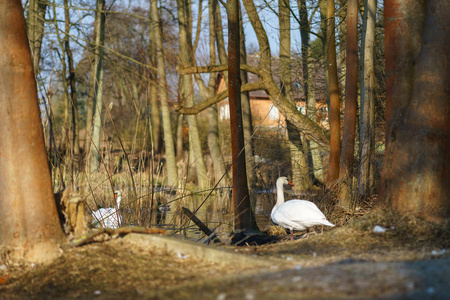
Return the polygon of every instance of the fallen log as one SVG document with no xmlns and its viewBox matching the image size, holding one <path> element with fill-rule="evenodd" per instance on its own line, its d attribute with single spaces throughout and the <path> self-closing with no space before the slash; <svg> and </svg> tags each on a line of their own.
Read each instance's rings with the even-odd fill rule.
<svg viewBox="0 0 450 300">
<path fill-rule="evenodd" d="M 130 227 L 123 227 L 118 229 L 104 228 L 99 228 L 99 229 L 89 233 L 86 235 L 69 243 L 68 248 L 75 247 L 84 245 L 95 241 L 95 238 L 103 234 L 107 234 L 111 237 L 118 236 L 123 236 L 131 233 L 152 234 L 166 234 L 166 229 L 154 228 Z"/>
</svg>

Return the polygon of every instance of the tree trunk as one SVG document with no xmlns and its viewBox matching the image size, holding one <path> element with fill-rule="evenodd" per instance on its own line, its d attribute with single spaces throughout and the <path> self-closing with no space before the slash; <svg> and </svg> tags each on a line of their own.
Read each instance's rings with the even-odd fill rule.
<svg viewBox="0 0 450 300">
<path fill-rule="evenodd" d="M 329 79 L 328 57 L 327 44 L 328 39 L 327 38 L 328 23 L 327 14 L 327 0 L 319 0 L 320 18 L 321 37 L 323 52 L 323 62 L 325 77 L 325 83 L 328 88 L 330 84 Z M 330 91 L 327 87 L 326 92 L 327 103 L 328 109 L 330 106 Z"/>
<path fill-rule="evenodd" d="M 186 0 L 177 0 L 178 12 L 179 34 L 180 38 L 179 43 L 180 62 L 183 67 L 187 67 L 192 65 L 192 60 L 191 25 L 190 2 Z M 190 154 L 194 155 L 195 158 L 193 162 L 194 164 L 198 182 L 198 186 L 201 190 L 209 187 L 209 180 L 207 174 L 207 170 L 202 151 L 198 128 L 197 119 L 195 115 L 188 115 L 187 117 L 189 129 L 189 144 Z M 187 107 L 193 106 L 194 102 L 193 97 L 194 93 L 193 84 L 191 75 L 180 75 L 179 88 L 180 101 Z"/>
<path fill-rule="evenodd" d="M 365 5 L 363 30 L 365 33 L 363 45 L 364 51 L 364 55 L 362 58 L 363 64 L 363 79 L 361 87 L 361 104 L 360 147 L 360 163 L 358 183 L 358 196 L 363 197 L 370 195 L 373 190 L 375 185 L 374 180 L 374 166 L 375 144 L 375 83 L 374 60 L 375 27 L 376 17 L 376 0 L 366 0 Z"/>
<path fill-rule="evenodd" d="M 328 174 L 328 183 L 331 183 L 336 180 L 339 176 L 340 139 L 340 111 L 339 88 L 337 72 L 335 36 L 335 17 L 334 0 L 327 0 L 327 17 L 328 21 L 327 32 L 327 48 L 329 80 L 330 107 L 329 111 L 330 127 L 330 154 Z"/>
<path fill-rule="evenodd" d="M 165 60 L 163 50 L 162 35 L 161 24 L 157 4 L 157 0 L 150 0 L 151 6 L 151 14 L 152 30 L 154 30 L 156 45 L 157 70 L 159 87 L 159 92 L 161 103 L 162 118 L 165 150 L 165 154 L 167 170 L 167 184 L 171 187 L 176 187 L 178 182 L 178 176 L 176 162 L 174 139 L 172 129 L 168 96 L 167 87 L 165 65 Z"/>
<path fill-rule="evenodd" d="M 385 31 L 386 91 L 386 99 L 385 118 L 387 122 L 386 131 L 386 149 L 390 140 L 391 132 L 395 125 L 403 116 L 403 111 L 410 101 L 412 91 L 414 68 L 420 52 L 423 31 L 425 19 L 427 0 L 392 0 L 385 1 L 384 8 Z"/>
<path fill-rule="evenodd" d="M 339 177 L 341 184 L 338 197 L 340 205 L 346 209 L 350 208 L 351 202 L 351 196 L 354 160 L 354 154 L 356 131 L 357 103 L 358 61 L 358 0 L 349 0 L 347 3 L 347 24 L 346 51 L 347 55 L 346 60 L 346 69 L 347 71 L 345 89 L 345 110 L 342 143 L 342 148 L 340 160 L 340 168 Z"/>
<path fill-rule="evenodd" d="M 209 125 L 208 138 L 208 145 L 210 152 L 214 170 L 214 176 L 216 182 L 224 176 L 222 180 L 219 184 L 220 187 L 228 186 L 229 182 L 229 178 L 226 174 L 226 169 L 222 154 L 222 151 L 220 145 L 217 105 L 213 105 L 208 110 L 208 121 Z M 209 42 L 210 64 L 216 64 L 216 46 L 215 48 L 216 41 L 215 22 L 220 22 L 222 21 L 215 18 L 215 11 L 218 4 L 217 0 L 210 0 L 208 5 L 209 13 Z M 203 93 L 203 96 L 207 98 L 214 95 L 216 91 L 216 82 L 217 74 L 211 72 L 208 85 L 208 93 Z M 197 75 L 197 81 L 199 84 L 203 84 L 201 77 Z"/>
<path fill-rule="evenodd" d="M 247 178 L 249 189 L 250 197 L 252 204 L 252 208 L 255 208 L 256 204 L 256 200 L 253 195 L 254 177 L 254 150 L 252 138 L 253 133 L 253 129 L 251 108 L 249 92 L 245 92 L 241 94 L 241 99 L 243 124 L 244 138 L 246 161 L 247 174 Z M 240 60 L 241 64 L 247 64 L 246 43 L 244 29 L 243 24 L 241 4 L 239 2 L 239 11 L 240 49 Z M 242 69 L 240 73 L 242 85 L 248 83 L 248 73 Z"/>
<path fill-rule="evenodd" d="M 448 74 L 450 58 L 450 21 L 447 17 L 450 13 L 450 5 L 448 1 L 431 0 L 427 1 L 425 22 L 421 31 L 417 24 L 423 24 L 424 4 L 414 3 L 415 11 L 410 7 L 404 10 L 410 1 L 393 0 L 385 2 L 385 10 L 392 9 L 385 18 L 386 34 L 386 54 L 392 50 L 387 65 L 386 74 L 397 74 L 397 77 L 388 76 L 386 84 L 391 88 L 389 95 L 392 107 L 396 108 L 395 112 L 401 112 L 401 119 L 395 114 L 390 114 L 389 125 L 389 137 L 382 177 L 383 186 L 381 198 L 402 215 L 417 215 L 434 222 L 445 224 L 450 216 L 450 168 L 449 159 L 450 137 L 450 84 Z M 396 86 L 409 95 L 409 100 L 396 94 Z M 413 77 L 403 69 L 413 69 L 412 61 L 417 62 Z M 420 46 L 415 37 L 408 35 L 423 32 Z M 409 53 L 418 54 L 413 57 L 403 57 Z M 405 33 L 399 34 L 401 29 L 406 29 Z M 402 66 L 399 62 L 408 62 Z"/>
<path fill-rule="evenodd" d="M 176 160 L 179 161 L 183 159 L 183 143 L 184 145 L 183 137 L 184 139 L 183 130 L 184 126 L 183 125 L 183 121 L 184 115 L 180 114 L 179 114 L 177 118 L 176 137 Z"/>
<path fill-rule="evenodd" d="M 90 155 L 89 164 L 89 171 L 92 173 L 98 171 L 99 167 L 100 156 L 99 154 L 101 138 L 101 123 L 103 99 L 103 61 L 105 30 L 105 0 L 97 0 L 95 30 L 94 28 L 95 36 L 95 73 L 90 76 L 95 77 L 94 87 L 93 116 L 93 123 L 92 130 L 89 157 Z"/>
<path fill-rule="evenodd" d="M 2 193 L 0 199 L 0 241 L 3 246 L 8 248 L 15 257 L 22 257 L 29 261 L 36 262 L 43 262 L 51 260 L 58 256 L 60 252 L 59 245 L 63 240 L 63 234 L 60 224 L 53 195 L 50 175 L 45 147 L 32 60 L 26 30 L 26 26 L 21 1 L 0 0 L 0 9 L 0 46 L 0 101 L 1 105 L 0 114 L 0 186 Z"/>
<path fill-rule="evenodd" d="M 69 98 L 69 102 L 71 109 L 72 124 L 71 125 L 72 146 L 71 165 L 71 177 L 73 182 L 75 165 L 78 170 L 79 163 L 76 163 L 80 158 L 79 130 L 78 113 L 77 107 L 78 103 L 77 98 L 75 76 L 75 71 L 72 51 L 71 51 L 69 38 L 70 26 L 70 22 L 69 7 L 68 0 L 64 0 L 65 20 L 65 29 L 64 46 L 68 61 L 69 74 L 68 81 L 68 85 L 70 88 Z"/>
<path fill-rule="evenodd" d="M 316 123 L 317 123 L 317 114 L 315 94 L 314 66 L 309 54 L 310 54 L 310 37 L 309 39 L 310 28 L 306 3 L 306 0 L 298 0 L 300 25 L 301 42 L 302 42 L 301 50 L 302 56 L 303 86 L 306 102 L 306 114 L 309 119 Z M 315 179 L 322 183 L 324 182 L 323 175 L 323 169 L 319 145 L 313 141 L 306 141 L 304 146 L 308 149 L 311 157 L 311 167 Z"/>
<path fill-rule="evenodd" d="M 40 55 L 43 37 L 44 33 L 45 15 L 47 7 L 47 3 L 45 1 L 35 0 L 29 0 L 29 6 L 27 19 L 28 27 L 28 37 L 30 45 L 34 71 L 36 77 L 39 72 L 39 67 Z"/>
<path fill-rule="evenodd" d="M 346 78 L 346 42 L 347 30 L 346 15 L 346 11 L 348 8 L 348 0 L 339 0 L 339 9 L 337 14 L 339 19 L 339 30 L 338 35 L 339 41 L 338 45 L 339 51 L 337 65 L 339 69 L 339 73 L 338 77 L 340 89 L 340 95 L 341 101 L 345 102 L 345 93 L 342 93 L 345 86 Z"/>
<path fill-rule="evenodd" d="M 280 90 L 288 101 L 292 102 L 295 107 L 295 104 L 292 86 L 291 55 L 290 47 L 291 49 L 290 3 L 286 0 L 279 0 L 279 17 L 280 39 L 280 59 L 279 59 L 281 86 Z M 296 191 L 306 191 L 311 185 L 309 178 L 309 172 L 308 168 L 307 157 L 303 151 L 303 147 L 299 130 L 288 121 L 287 123 L 288 141 L 291 159 L 292 174 L 292 178 L 294 185 L 293 189 Z"/>
<path fill-rule="evenodd" d="M 233 165 L 232 169 L 233 179 L 233 198 L 235 217 L 235 232 L 250 231 L 259 231 L 251 206 L 246 175 L 245 149 L 242 120 L 241 96 L 240 85 L 241 87 L 240 76 L 240 44 L 239 15 L 239 0 L 229 0 L 227 3 L 228 25 L 229 32 L 228 47 L 228 71 L 229 77 L 228 86 L 229 94 L 230 116 L 231 138 Z"/>
<path fill-rule="evenodd" d="M 152 146 L 155 153 L 160 153 L 162 140 L 161 133 L 161 125 L 160 108 L 158 102 L 158 86 L 156 70 L 157 66 L 156 51 L 156 35 L 156 26 L 155 22 L 151 20 L 149 34 L 149 62 L 153 69 L 149 69 L 149 80 L 148 89 L 149 105 L 148 109 L 150 110 L 150 127 Z M 150 1 L 150 20 L 151 18 L 152 11 L 151 4 L 151 0 Z"/>
</svg>

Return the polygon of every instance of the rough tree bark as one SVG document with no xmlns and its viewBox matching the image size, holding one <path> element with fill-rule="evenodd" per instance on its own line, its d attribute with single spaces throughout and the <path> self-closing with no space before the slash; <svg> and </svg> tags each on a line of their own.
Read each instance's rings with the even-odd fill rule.
<svg viewBox="0 0 450 300">
<path fill-rule="evenodd" d="M 347 72 L 345 86 L 345 103 L 344 120 L 342 141 L 341 150 L 339 178 L 341 184 L 338 197 L 340 205 L 346 209 L 350 208 L 351 202 L 351 186 L 353 174 L 354 160 L 354 154 L 356 131 L 357 109 L 357 93 L 358 71 L 358 13 L 358 0 L 349 0 L 347 3 L 347 26 L 346 49 L 346 68 Z"/>
<path fill-rule="evenodd" d="M 0 0 L 0 72 L 0 149 L 0 210 L 0 243 L 11 250 L 13 256 L 35 262 L 44 262 L 55 258 L 60 252 L 59 245 L 63 240 L 63 233 L 60 225 L 52 190 L 50 175 L 45 148 L 32 59 L 27 37 L 25 21 L 21 1 Z"/>
<path fill-rule="evenodd" d="M 382 187 L 381 199 L 402 215 L 418 215 L 436 223 L 446 223 L 450 215 L 450 168 L 449 159 L 450 137 L 450 82 L 448 74 L 450 58 L 450 18 L 450 5 L 448 1 L 431 0 L 418 3 L 414 1 L 396 0 L 385 1 L 386 54 L 390 53 L 386 63 L 387 85 L 390 89 L 387 95 L 394 109 L 389 116 L 389 138 L 382 175 Z M 400 91 L 406 92 L 410 98 L 397 94 L 397 86 Z M 414 70 L 412 77 L 406 70 Z M 409 54 L 416 54 L 412 57 L 404 57 Z M 417 35 L 422 37 L 419 44 Z M 422 30 L 417 24 L 423 24 Z"/>
<path fill-rule="evenodd" d="M 161 106 L 165 152 L 165 156 L 166 160 L 168 185 L 171 187 L 176 187 L 178 182 L 178 177 L 176 161 L 174 139 L 172 130 L 172 126 L 170 112 L 166 78 L 164 51 L 163 46 L 161 24 L 157 4 L 157 0 L 150 0 L 151 6 L 151 21 L 152 29 L 154 32 L 156 44 L 156 50 L 155 48 L 156 55 L 157 67 L 158 83 Z"/>
</svg>

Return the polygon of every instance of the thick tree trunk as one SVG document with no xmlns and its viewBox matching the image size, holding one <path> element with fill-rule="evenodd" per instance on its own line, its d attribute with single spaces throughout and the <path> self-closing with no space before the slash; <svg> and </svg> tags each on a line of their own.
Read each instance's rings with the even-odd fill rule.
<svg viewBox="0 0 450 300">
<path fill-rule="evenodd" d="M 167 184 L 171 187 L 176 187 L 178 182 L 178 176 L 176 162 L 174 139 L 172 129 L 167 88 L 164 53 L 162 38 L 161 24 L 157 4 L 157 0 L 150 0 L 151 4 L 151 16 L 152 28 L 154 31 L 156 43 L 157 75 L 158 73 L 159 92 L 161 103 L 161 107 L 164 139 L 166 163 L 167 169 Z"/>
<path fill-rule="evenodd" d="M 427 0 L 391 0 L 384 3 L 385 36 L 386 86 L 386 99 L 385 118 L 387 122 L 386 131 L 386 149 L 390 140 L 391 131 L 403 116 L 403 111 L 409 102 L 411 97 L 413 81 L 414 68 L 417 62 L 421 46 L 423 29 L 424 27 Z"/>
<path fill-rule="evenodd" d="M 346 51 L 347 55 L 346 62 L 346 67 L 347 71 L 345 87 L 345 108 L 341 155 L 340 160 L 340 168 L 339 177 L 341 184 L 338 197 L 340 205 L 346 209 L 350 208 L 351 202 L 351 192 L 354 162 L 354 154 L 356 131 L 357 105 L 358 59 L 358 0 L 349 0 L 347 3 L 347 24 Z"/>
<path fill-rule="evenodd" d="M 239 19 L 239 0 L 229 0 L 227 5 L 229 37 L 228 44 L 228 69 L 229 79 L 228 86 L 229 94 L 230 116 L 231 138 L 233 165 L 232 169 L 233 177 L 233 198 L 235 217 L 235 232 L 250 231 L 259 231 L 252 210 L 250 201 L 246 173 L 245 150 L 242 120 L 241 96 L 240 67 L 240 42 Z"/>
<path fill-rule="evenodd" d="M 327 48 L 329 80 L 330 107 L 329 111 L 330 127 L 330 155 L 327 182 L 331 183 L 336 180 L 339 176 L 340 139 L 340 110 L 339 87 L 337 73 L 336 55 L 335 34 L 335 17 L 334 0 L 327 0 L 327 17 L 328 21 L 327 32 Z"/>
<path fill-rule="evenodd" d="M 100 154 L 99 154 L 101 138 L 101 123 L 103 100 L 103 61 L 105 30 L 105 15 L 104 11 L 105 7 L 105 0 L 97 0 L 95 30 L 94 28 L 95 36 L 95 68 L 94 66 L 95 73 L 91 75 L 94 79 L 94 84 L 93 119 L 93 123 L 91 136 L 92 140 L 90 144 L 89 159 L 89 171 L 92 173 L 98 171 L 100 159 Z"/>
<path fill-rule="evenodd" d="M 60 252 L 59 245 L 63 240 L 63 233 L 60 225 L 52 190 L 50 175 L 45 148 L 32 60 L 27 36 L 24 16 L 21 1 L 0 0 L 0 71 L 0 132 L 0 187 L 1 191 L 0 202 L 0 241 L 3 246 L 9 248 L 14 257 L 22 257 L 33 262 L 44 262 L 55 258 Z"/>
<path fill-rule="evenodd" d="M 386 33 L 386 54 L 391 52 L 387 65 L 386 74 L 396 74 L 398 77 L 387 77 L 387 83 L 391 89 L 389 95 L 391 104 L 396 110 L 391 112 L 389 122 L 389 137 L 382 177 L 382 200 L 389 204 L 398 212 L 404 215 L 417 215 L 438 223 L 445 223 L 450 216 L 450 168 L 449 159 L 450 137 L 450 83 L 448 75 L 450 56 L 448 49 L 450 49 L 450 5 L 448 1 L 428 0 L 425 21 L 420 47 L 416 39 L 408 34 L 422 32 L 416 23 L 423 23 L 423 6 L 415 6 L 416 10 L 404 10 L 400 9 L 412 1 L 391 0 L 385 2 L 385 10 L 392 9 L 385 19 Z M 396 94 L 396 86 L 408 94 L 409 100 Z M 413 69 L 412 60 L 417 62 L 413 77 L 402 68 Z M 401 35 L 396 24 L 407 31 Z M 413 57 L 403 57 L 409 53 L 418 54 Z M 395 113 L 401 113 L 401 118 Z"/>
<path fill-rule="evenodd" d="M 363 79 L 361 87 L 361 104 L 360 147 L 360 164 L 358 180 L 358 195 L 362 197 L 370 195 L 373 190 L 375 185 L 374 180 L 374 166 L 375 144 L 375 83 L 374 60 L 375 27 L 376 17 L 376 0 L 366 0 L 363 30 L 365 33 L 363 47 L 364 47 L 363 66 Z"/>
</svg>

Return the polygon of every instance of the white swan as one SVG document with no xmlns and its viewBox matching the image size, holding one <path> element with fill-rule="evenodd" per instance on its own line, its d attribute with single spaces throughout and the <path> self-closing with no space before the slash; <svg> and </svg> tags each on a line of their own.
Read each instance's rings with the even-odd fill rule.
<svg viewBox="0 0 450 300">
<path fill-rule="evenodd" d="M 283 186 L 287 184 L 290 185 L 294 185 L 285 177 L 278 178 L 276 183 L 277 191 L 277 201 L 271 212 L 271 218 L 274 223 L 282 227 L 290 230 L 291 241 L 293 238 L 293 230 L 305 230 L 310 227 L 317 225 L 325 225 L 333 227 L 336 226 L 329 222 L 324 215 L 315 204 L 309 201 L 296 199 L 285 202 L 284 195 Z"/>
<path fill-rule="evenodd" d="M 118 228 L 121 226 L 123 219 L 119 211 L 122 196 L 120 191 L 115 191 L 114 196 L 116 204 L 114 208 L 101 208 L 96 211 L 92 212 L 93 219 L 94 218 L 92 223 L 96 227 L 113 228 Z"/>
</svg>

